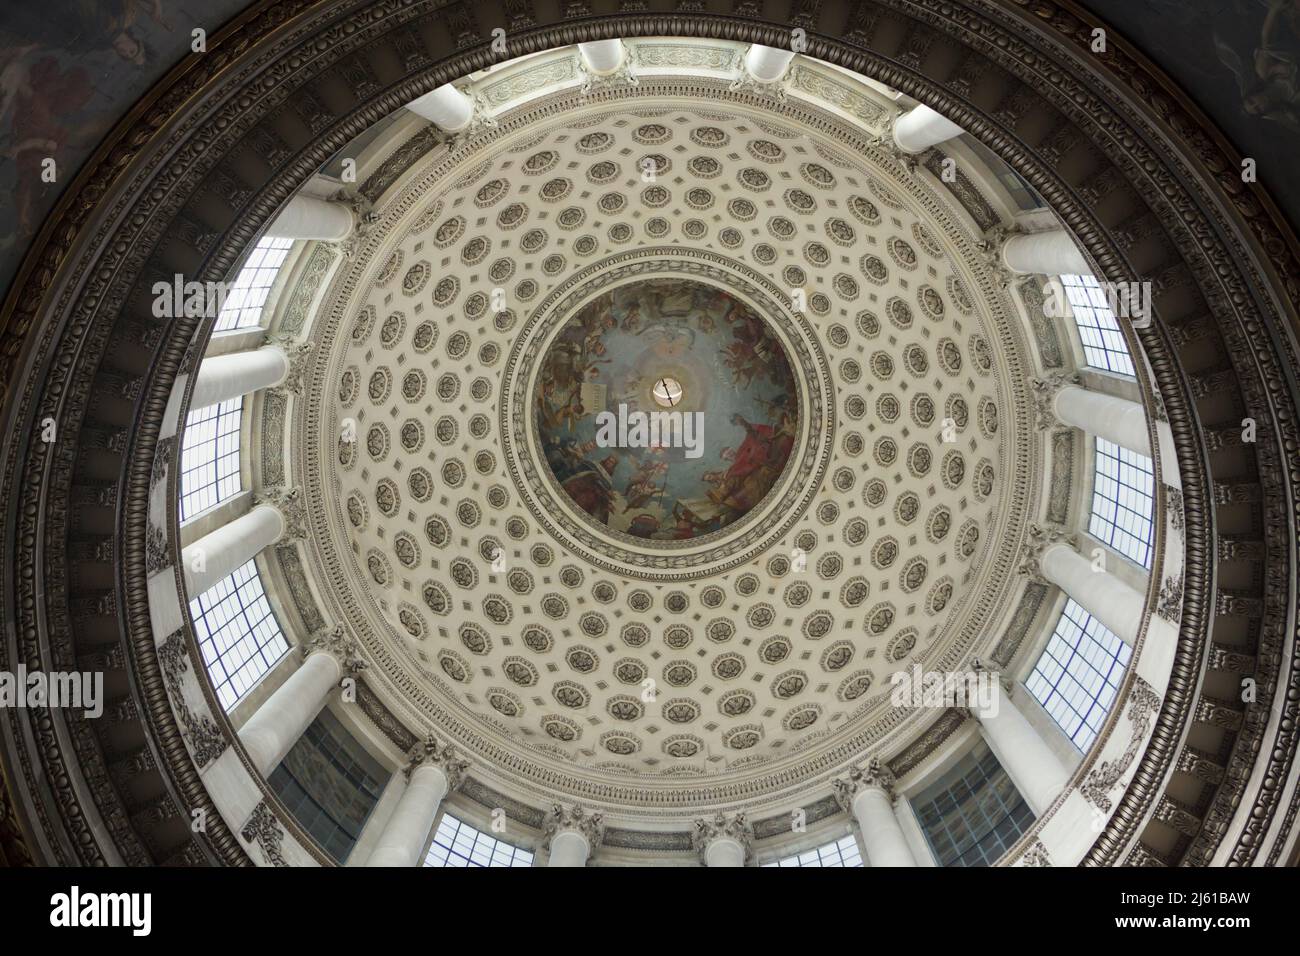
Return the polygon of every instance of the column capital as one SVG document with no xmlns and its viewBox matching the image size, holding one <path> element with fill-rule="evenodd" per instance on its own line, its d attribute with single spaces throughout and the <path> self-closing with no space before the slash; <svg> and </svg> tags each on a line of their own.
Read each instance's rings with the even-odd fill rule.
<svg viewBox="0 0 1300 956">
<path fill-rule="evenodd" d="M 270 505 L 279 511 L 283 520 L 285 529 L 280 539 L 281 542 L 304 539 L 308 537 L 306 509 L 298 488 L 273 487 L 260 490 L 253 496 L 254 505 Z"/>
<path fill-rule="evenodd" d="M 625 49 L 619 64 L 611 70 L 600 72 L 595 70 L 588 64 L 587 59 L 580 51 L 576 58 L 576 64 L 579 74 L 583 79 L 581 93 L 586 96 L 595 90 L 614 88 L 620 86 L 635 87 L 639 86 L 640 81 L 633 71 L 633 53 Z"/>
<path fill-rule="evenodd" d="M 1054 525 L 1031 524 L 1028 530 L 1022 562 L 1019 569 L 1021 573 L 1027 576 L 1036 583 L 1047 583 L 1042 571 L 1041 564 L 1043 554 L 1051 547 L 1060 544 L 1074 548 L 1078 547 L 1078 535 L 1062 527 Z"/>
<path fill-rule="evenodd" d="M 359 656 L 359 646 L 354 637 L 346 631 L 342 623 L 316 630 L 301 647 L 304 658 L 318 652 L 328 653 L 337 660 L 343 673 L 354 677 L 367 667 L 366 663 Z"/>
<path fill-rule="evenodd" d="M 429 733 L 408 751 L 408 763 L 403 769 L 404 776 L 409 781 L 413 773 L 422 766 L 437 766 L 447 778 L 449 793 L 457 789 L 463 781 L 469 766 L 468 761 L 461 759 L 453 746 L 441 741 L 433 734 Z"/>
<path fill-rule="evenodd" d="M 566 806 L 554 803 L 545 818 L 543 827 L 544 833 L 543 848 L 549 850 L 554 837 L 565 831 L 578 832 L 586 841 L 589 848 L 588 855 L 595 852 L 603 840 L 604 826 L 602 814 L 587 811 L 579 805 Z"/>
<path fill-rule="evenodd" d="M 1004 672 L 1000 670 L 993 664 L 986 662 L 980 658 L 972 658 L 971 663 L 971 670 L 978 674 L 983 673 L 989 674 L 993 679 L 995 688 L 1000 690 L 1005 695 L 1010 695 L 1014 685 L 1013 680 Z M 978 719 L 981 715 L 979 709 L 968 707 L 970 714 Z"/>
<path fill-rule="evenodd" d="M 1016 275 L 1008 268 L 1003 258 L 1003 249 L 1011 238 L 1025 233 L 1019 225 L 998 223 L 987 229 L 977 244 L 995 281 L 1004 289 L 1009 288 Z"/>
<path fill-rule="evenodd" d="M 895 132 L 898 122 L 906 115 L 906 111 L 896 111 L 888 114 L 878 131 L 872 137 L 871 144 L 886 153 L 897 162 L 905 167 L 909 173 L 915 173 L 923 157 L 929 150 L 923 150 L 919 152 L 909 152 L 898 143 Z"/>
<path fill-rule="evenodd" d="M 850 768 L 846 776 L 833 781 L 835 797 L 841 808 L 851 814 L 853 802 L 857 795 L 865 790 L 874 789 L 883 791 L 892 801 L 896 784 L 896 777 L 884 762 L 873 757 L 864 764 Z"/>
<path fill-rule="evenodd" d="M 267 335 L 265 345 L 280 349 L 284 354 L 288 363 L 288 369 L 283 380 L 273 388 L 282 392 L 297 395 L 302 391 L 302 382 L 313 351 L 313 342 L 298 342 L 292 336 Z"/>
<path fill-rule="evenodd" d="M 737 73 L 729 86 L 730 91 L 748 91 L 763 95 L 770 96 L 779 102 L 785 102 L 790 85 L 790 72 L 787 65 L 776 79 L 766 80 L 755 77 L 751 72 L 749 63 L 750 52 L 756 45 L 737 51 L 729 68 Z"/>
<path fill-rule="evenodd" d="M 706 855 L 709 845 L 718 839 L 729 839 L 735 841 L 743 848 L 746 866 L 753 860 L 753 829 L 745 813 L 741 812 L 728 816 L 718 812 L 714 817 L 695 819 L 691 833 L 693 849 L 699 854 L 701 861 L 707 865 Z"/>
<path fill-rule="evenodd" d="M 1066 386 L 1078 386 L 1080 381 L 1078 374 L 1059 372 L 1053 372 L 1041 377 L 1034 377 L 1030 379 L 1037 425 L 1040 430 L 1047 430 L 1061 424 L 1054 408 L 1057 394 Z"/>
</svg>

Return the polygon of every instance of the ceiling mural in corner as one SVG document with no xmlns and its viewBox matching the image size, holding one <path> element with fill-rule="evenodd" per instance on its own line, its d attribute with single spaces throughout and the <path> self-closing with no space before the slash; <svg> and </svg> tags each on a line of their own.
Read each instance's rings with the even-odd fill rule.
<svg viewBox="0 0 1300 956">
<path fill-rule="evenodd" d="M 651 541 L 686 540 L 707 536 L 734 525 L 765 499 L 783 473 L 799 435 L 797 389 L 784 347 L 756 311 L 724 290 L 687 279 L 649 279 L 618 287 L 583 305 L 558 331 L 541 362 L 534 398 L 539 441 L 552 479 L 581 510 L 614 533 Z"/>
</svg>

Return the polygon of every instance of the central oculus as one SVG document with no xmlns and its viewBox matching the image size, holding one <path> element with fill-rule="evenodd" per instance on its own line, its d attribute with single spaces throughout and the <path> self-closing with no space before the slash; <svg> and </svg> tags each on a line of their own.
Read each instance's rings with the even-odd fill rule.
<svg viewBox="0 0 1300 956">
<path fill-rule="evenodd" d="M 797 389 L 786 351 L 763 318 L 750 306 L 721 289 L 689 279 L 645 279 L 615 288 L 586 303 L 564 323 L 547 348 L 536 379 L 535 410 L 538 439 L 553 479 L 577 507 L 612 531 L 648 540 L 687 540 L 720 531 L 744 517 L 768 495 L 784 471 L 799 434 Z"/>
</svg>

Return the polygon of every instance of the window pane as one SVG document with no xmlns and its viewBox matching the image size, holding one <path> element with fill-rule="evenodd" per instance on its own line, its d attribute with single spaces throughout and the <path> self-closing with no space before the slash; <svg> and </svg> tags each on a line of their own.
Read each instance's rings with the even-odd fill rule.
<svg viewBox="0 0 1300 956">
<path fill-rule="evenodd" d="M 1058 725 L 1081 751 L 1086 751 L 1094 741 L 1118 692 L 1119 685 L 1131 657 L 1131 648 L 1072 600 L 1068 600 L 1053 634 L 1025 685 Z"/>
<path fill-rule="evenodd" d="M 1143 566 L 1150 569 L 1152 553 L 1154 498 L 1153 460 L 1098 437 L 1096 441 L 1094 491 L 1089 530 L 1093 536 Z"/>
<path fill-rule="evenodd" d="M 533 865 L 534 853 L 499 840 L 471 826 L 448 813 L 444 813 L 424 863 L 428 867 L 529 867 Z"/>
<path fill-rule="evenodd" d="M 1083 348 L 1086 364 L 1092 367 L 1130 376 L 1135 374 L 1133 363 L 1118 322 L 1109 304 L 1107 295 L 1095 276 L 1061 275 L 1061 279 L 1067 299 L 1070 303 Z"/>
<path fill-rule="evenodd" d="M 942 866 L 989 866 L 996 862 L 1033 823 L 1033 815 L 1006 773 L 986 745 L 980 744 L 962 759 L 937 782 L 919 794 L 912 802 L 918 819 L 938 863 Z"/>
<path fill-rule="evenodd" d="M 229 711 L 242 697 L 288 650 L 288 644 L 274 616 L 262 586 L 255 562 L 250 561 L 191 601 L 191 615 L 199 645 L 212 684 L 224 709 Z"/>
<path fill-rule="evenodd" d="M 269 783 L 289 811 L 306 831 L 340 864 L 346 862 L 378 800 L 389 775 L 327 708 L 320 713 L 269 777 Z"/>
<path fill-rule="evenodd" d="M 243 396 L 189 412 L 186 419 L 181 456 L 180 485 L 180 518 L 182 522 L 231 497 L 241 491 L 239 443 L 243 401 Z"/>
<path fill-rule="evenodd" d="M 293 239 L 264 237 L 257 244 L 230 288 L 214 326 L 214 332 L 227 331 L 257 327 L 260 323 L 264 304 L 281 265 L 293 243 Z"/>
<path fill-rule="evenodd" d="M 763 865 L 766 867 L 863 867 L 863 863 L 857 843 L 853 835 L 848 835 L 834 842 L 775 861 Z"/>
</svg>

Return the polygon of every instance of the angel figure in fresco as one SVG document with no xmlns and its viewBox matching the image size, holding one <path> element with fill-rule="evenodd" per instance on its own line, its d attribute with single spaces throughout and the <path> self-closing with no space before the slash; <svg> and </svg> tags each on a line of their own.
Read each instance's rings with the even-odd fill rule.
<svg viewBox="0 0 1300 956">
<path fill-rule="evenodd" d="M 0 72 L 0 158 L 12 160 L 14 172 L 13 198 L 16 220 L 0 248 L 33 236 L 39 227 L 41 203 L 49 187 L 43 180 L 46 159 L 54 159 L 61 178 L 68 173 L 63 169 L 68 155 L 90 131 L 72 125 L 71 117 L 91 100 L 93 89 L 85 71 L 79 66 L 64 68 L 55 56 L 39 53 L 34 45 L 1 48 L 8 61 Z"/>
<path fill-rule="evenodd" d="M 1215 30 L 1214 40 L 1220 60 L 1236 75 L 1242 98 L 1242 107 L 1248 114 L 1281 124 L 1294 133 L 1300 134 L 1300 0 L 1257 0 L 1267 8 L 1260 31 L 1259 41 L 1248 60 Z"/>
<path fill-rule="evenodd" d="M 625 503 L 624 511 L 646 507 L 650 501 L 662 494 L 663 488 L 662 481 L 665 477 L 669 466 L 667 461 L 648 457 L 640 460 L 637 469 L 630 478 L 624 492 Z"/>
<path fill-rule="evenodd" d="M 779 475 L 784 458 L 778 463 L 774 457 L 777 448 L 775 444 L 780 436 L 772 425 L 752 423 L 737 412 L 730 417 L 732 425 L 743 429 L 746 435 L 735 453 L 734 460 L 707 494 L 710 499 L 733 514 L 745 514 L 766 495 Z"/>
</svg>

